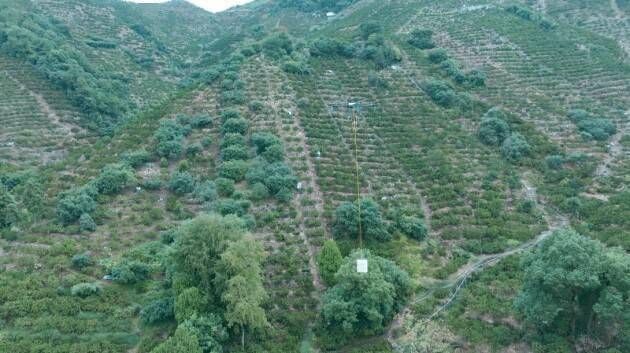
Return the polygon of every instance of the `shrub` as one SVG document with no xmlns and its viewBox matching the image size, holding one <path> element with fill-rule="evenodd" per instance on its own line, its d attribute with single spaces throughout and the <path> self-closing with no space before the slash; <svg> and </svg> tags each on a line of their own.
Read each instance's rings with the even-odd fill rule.
<svg viewBox="0 0 630 353">
<path fill-rule="evenodd" d="M 102 291 L 102 287 L 100 283 L 80 283 L 71 287 L 71 294 L 81 298 L 85 298 L 94 295 L 99 295 Z"/>
<path fill-rule="evenodd" d="M 242 118 L 242 117 L 239 111 L 234 109 L 227 109 L 223 111 L 222 110 L 220 117 L 221 120 L 224 124 L 227 120 L 232 119 L 238 119 Z"/>
<path fill-rule="evenodd" d="M 120 192 L 125 188 L 136 182 L 134 171 L 126 164 L 116 163 L 118 164 L 110 164 L 104 167 L 100 175 L 96 180 L 95 184 L 98 191 L 103 194 L 112 194 Z"/>
<path fill-rule="evenodd" d="M 429 60 L 434 63 L 440 63 L 448 59 L 448 54 L 446 50 L 442 48 L 436 48 L 438 49 L 431 50 L 428 55 Z"/>
<path fill-rule="evenodd" d="M 194 315 L 203 313 L 206 303 L 206 299 L 197 287 L 191 287 L 185 289 L 176 297 L 174 305 L 174 315 L 177 322 L 180 323 L 190 318 Z"/>
<path fill-rule="evenodd" d="M 223 178 L 231 179 L 236 182 L 242 181 L 248 168 L 248 164 L 246 161 L 238 160 L 233 160 L 231 161 L 225 161 L 220 164 L 218 172 L 219 176 Z"/>
<path fill-rule="evenodd" d="M 383 30 L 382 26 L 377 22 L 371 21 L 365 21 L 367 22 L 362 22 L 359 27 L 360 34 L 363 39 L 367 40 L 372 34 L 381 33 Z"/>
<path fill-rule="evenodd" d="M 187 172 L 174 172 L 169 183 L 169 189 L 176 194 L 183 195 L 191 192 L 194 190 L 196 182 L 194 176 Z"/>
<path fill-rule="evenodd" d="M 590 138 L 601 141 L 608 139 L 612 135 L 616 133 L 616 127 L 610 120 L 606 119 L 585 119 L 578 122 L 577 125 L 578 128 L 588 140 Z"/>
<path fill-rule="evenodd" d="M 428 233 L 427 228 L 423 220 L 417 217 L 411 216 L 402 216 L 398 223 L 400 230 L 406 235 L 414 239 L 419 240 L 424 240 Z"/>
<path fill-rule="evenodd" d="M 586 111 L 581 109 L 573 109 L 569 111 L 568 116 L 571 121 L 577 124 L 579 122 L 586 119 L 590 118 L 590 114 Z"/>
<path fill-rule="evenodd" d="M 180 155 L 182 151 L 182 143 L 185 133 L 185 129 L 178 123 L 172 120 L 162 120 L 158 129 L 154 135 L 154 139 L 157 141 L 156 151 L 159 156 L 169 158 L 173 158 Z"/>
<path fill-rule="evenodd" d="M 248 108 L 253 112 L 261 112 L 264 108 L 265 107 L 263 103 L 261 101 L 253 100 L 255 101 L 251 101 L 248 105 Z"/>
<path fill-rule="evenodd" d="M 238 119 L 232 118 L 233 119 L 229 119 L 224 123 L 223 128 L 223 134 L 233 133 L 244 134 L 247 132 L 249 125 L 247 121 L 245 119 L 239 118 Z"/>
<path fill-rule="evenodd" d="M 550 155 L 545 158 L 546 165 L 550 168 L 553 169 L 560 169 L 565 162 L 564 157 L 560 155 Z"/>
<path fill-rule="evenodd" d="M 479 139 L 485 144 L 499 146 L 508 137 L 510 133 L 510 129 L 508 125 L 504 120 L 494 117 L 488 117 L 487 118 L 488 114 L 486 114 L 481 123 L 478 132 Z"/>
<path fill-rule="evenodd" d="M 119 283 L 124 284 L 133 284 L 138 283 L 146 279 L 149 273 L 149 269 L 148 266 L 141 262 L 124 260 L 124 261 L 117 265 L 112 268 L 111 275 L 113 280 Z"/>
<path fill-rule="evenodd" d="M 283 161 L 284 157 L 284 150 L 281 144 L 276 144 L 267 148 L 262 154 L 262 156 L 267 162 L 272 163 L 279 162 Z"/>
<path fill-rule="evenodd" d="M 215 182 L 219 195 L 225 197 L 229 197 L 234 193 L 235 189 L 234 180 L 229 179 L 225 178 L 219 178 L 215 180 Z"/>
<path fill-rule="evenodd" d="M 220 145 L 221 149 L 224 149 L 230 146 L 236 145 L 245 147 L 248 145 L 244 136 L 238 133 L 229 133 L 225 135 L 224 136 Z"/>
<path fill-rule="evenodd" d="M 424 90 L 430 97 L 435 103 L 444 107 L 452 107 L 457 103 L 458 99 L 457 93 L 454 91 L 452 86 L 448 83 L 444 81 L 434 80 L 425 82 L 422 86 Z"/>
<path fill-rule="evenodd" d="M 278 33 L 269 36 L 261 42 L 263 52 L 272 58 L 277 59 L 290 54 L 293 50 L 293 44 L 289 36 L 285 33 Z"/>
<path fill-rule="evenodd" d="M 214 204 L 214 208 L 216 212 L 224 216 L 232 214 L 239 216 L 244 216 L 248 207 L 249 209 L 249 205 L 246 200 L 244 202 L 231 199 L 223 199 L 218 201 Z"/>
<path fill-rule="evenodd" d="M 218 196 L 216 184 L 212 181 L 206 181 L 201 183 L 196 187 L 195 192 L 195 198 L 203 202 L 210 202 L 216 200 Z"/>
<path fill-rule="evenodd" d="M 477 87 L 481 87 L 485 85 L 486 76 L 484 72 L 479 70 L 472 70 L 466 74 L 466 81 L 470 86 Z"/>
<path fill-rule="evenodd" d="M 508 138 L 506 138 L 502 145 L 502 153 L 504 157 L 508 160 L 512 162 L 517 162 L 527 155 L 528 155 L 531 149 L 524 136 L 517 132 L 511 134 Z"/>
<path fill-rule="evenodd" d="M 249 157 L 248 151 L 245 147 L 238 145 L 229 146 L 221 151 L 221 156 L 223 161 L 240 160 L 247 160 Z"/>
<path fill-rule="evenodd" d="M 416 28 L 411 32 L 407 41 L 410 44 L 420 49 L 431 49 L 435 47 L 435 43 L 432 41 L 433 31 L 429 29 L 424 29 Z"/>
<path fill-rule="evenodd" d="M 382 241 L 390 239 L 390 234 L 386 231 L 379 207 L 373 200 L 372 199 L 361 199 L 361 228 L 364 238 Z M 349 236 L 354 238 L 358 237 L 359 233 L 358 209 L 356 202 L 345 202 L 338 206 L 334 213 L 333 226 L 333 230 L 337 236 Z"/>
<path fill-rule="evenodd" d="M 317 256 L 317 261 L 320 275 L 322 279 L 327 286 L 332 286 L 336 284 L 335 275 L 342 263 L 343 259 L 340 251 L 335 241 L 333 240 L 326 240 Z"/>
<path fill-rule="evenodd" d="M 269 197 L 269 191 L 267 187 L 262 183 L 258 182 L 251 186 L 251 191 L 250 196 L 252 200 L 256 201 L 260 201 L 265 199 Z"/>
<path fill-rule="evenodd" d="M 186 148 L 186 155 L 189 156 L 195 156 L 199 154 L 203 151 L 203 148 L 201 144 L 199 143 L 195 143 L 188 145 Z"/>
<path fill-rule="evenodd" d="M 377 89 L 385 89 L 389 88 L 389 84 L 387 80 L 384 78 L 376 74 L 372 73 L 371 73 L 369 74 L 368 75 L 368 84 L 372 87 L 376 88 Z"/>
<path fill-rule="evenodd" d="M 153 324 L 170 321 L 174 318 L 174 307 L 172 298 L 162 298 L 164 299 L 155 300 L 151 302 L 147 305 L 141 310 L 140 315 L 141 321 L 145 324 Z"/>
<path fill-rule="evenodd" d="M 288 61 L 285 61 L 282 66 L 283 72 L 284 70 L 287 74 L 288 73 L 296 75 L 309 75 L 312 71 L 307 67 L 305 63 L 291 60 Z"/>
<path fill-rule="evenodd" d="M 151 158 L 149 153 L 145 150 L 138 150 L 131 152 L 127 152 L 122 155 L 122 161 L 130 166 L 130 167 L 135 168 L 139 167 L 146 163 L 150 161 Z"/>
<path fill-rule="evenodd" d="M 271 146 L 278 144 L 282 144 L 278 137 L 273 134 L 269 133 L 254 133 L 251 137 L 251 142 L 256 148 L 258 154 L 265 152 L 265 150 Z"/>
<path fill-rule="evenodd" d="M 86 253 L 82 253 L 84 254 L 78 254 L 74 255 L 71 259 L 72 266 L 77 269 L 82 269 L 89 266 L 93 265 L 93 261 L 90 255 Z"/>
<path fill-rule="evenodd" d="M 72 189 L 66 192 L 62 192 L 59 196 L 56 212 L 59 220 L 65 224 L 71 223 L 79 219 L 84 214 L 88 214 L 92 212 L 96 209 L 96 203 L 93 198 L 94 192 L 87 187 Z"/>
<path fill-rule="evenodd" d="M 85 213 L 80 216 L 79 220 L 80 230 L 83 232 L 92 232 L 96 230 L 97 226 L 95 222 L 89 214 Z"/>
<path fill-rule="evenodd" d="M 311 56 L 316 57 L 332 58 L 336 56 L 348 57 L 352 57 L 354 53 L 354 49 L 353 47 L 335 39 L 325 38 L 319 38 L 311 43 L 309 49 Z"/>
</svg>

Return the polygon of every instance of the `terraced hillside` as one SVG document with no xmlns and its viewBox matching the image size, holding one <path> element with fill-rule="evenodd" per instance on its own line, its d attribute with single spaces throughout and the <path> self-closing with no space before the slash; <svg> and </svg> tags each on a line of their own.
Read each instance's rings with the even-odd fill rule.
<svg viewBox="0 0 630 353">
<path fill-rule="evenodd" d="M 181 1 L 144 5 L 114 1 L 36 0 L 19 3 L 39 14 L 16 22 L 25 28 L 47 28 L 43 35 L 71 46 L 82 69 L 113 88 L 120 82 L 130 104 L 110 128 L 98 131 L 89 122 L 108 113 L 76 108 L 107 101 L 96 91 L 85 92 L 91 103 L 78 99 L 41 65 L 51 49 L 33 48 L 28 57 L 18 56 L 12 30 L 0 31 L 0 88 L 0 120 L 0 182 L 0 351 L 25 352 L 397 352 L 626 352 L 629 332 L 630 168 L 630 73 L 625 46 L 627 1 L 521 1 L 517 5 L 496 1 L 430 0 L 410 1 L 258 1 L 214 16 Z M 358 259 L 369 259 L 369 273 L 359 272 Z"/>
</svg>

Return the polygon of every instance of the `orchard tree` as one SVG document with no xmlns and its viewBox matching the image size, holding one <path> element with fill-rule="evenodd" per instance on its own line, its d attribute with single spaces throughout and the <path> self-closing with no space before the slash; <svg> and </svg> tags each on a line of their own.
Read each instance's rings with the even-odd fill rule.
<svg viewBox="0 0 630 353">
<path fill-rule="evenodd" d="M 512 162 L 517 162 L 529 154 L 531 147 L 527 142 L 524 136 L 519 133 L 515 132 L 503 141 L 502 146 L 502 153 L 504 157 L 508 160 Z"/>
<path fill-rule="evenodd" d="M 110 164 L 104 167 L 96 181 L 95 185 L 99 193 L 106 194 L 112 194 L 117 193 L 136 182 L 135 175 L 133 171 L 128 165 L 120 163 Z"/>
<path fill-rule="evenodd" d="M 214 314 L 202 315 L 193 314 L 190 318 L 185 321 L 182 325 L 187 327 L 192 332 L 194 332 L 204 353 L 222 353 L 223 351 L 222 345 L 226 342 L 229 337 L 220 317 Z"/>
<path fill-rule="evenodd" d="M 65 225 L 76 221 L 84 214 L 88 214 L 92 212 L 96 209 L 96 203 L 93 198 L 97 193 L 88 185 L 87 187 L 73 189 L 63 192 L 59 196 L 59 200 L 57 206 L 57 216 Z"/>
<path fill-rule="evenodd" d="M 479 138 L 484 144 L 497 146 L 501 144 L 510 134 L 510 130 L 508 124 L 504 120 L 494 117 L 484 117 L 480 125 L 478 132 Z"/>
<path fill-rule="evenodd" d="M 411 291 L 411 282 L 408 274 L 396 266 L 392 261 L 373 255 L 368 250 L 357 250 L 345 259 L 335 277 L 337 284 L 333 287 L 328 289 L 322 297 L 321 322 L 326 333 L 342 342 L 349 337 L 357 337 L 377 334 L 382 332 L 398 311 L 402 309 L 407 298 Z M 368 259 L 368 273 L 358 273 L 356 269 L 356 259 Z"/>
<path fill-rule="evenodd" d="M 45 193 L 41 182 L 40 182 L 34 178 L 30 178 L 25 182 L 20 184 L 13 190 L 18 197 L 21 207 L 26 208 L 32 216 L 38 216 L 42 213 L 45 197 Z"/>
<path fill-rule="evenodd" d="M 386 230 L 384 224 L 378 204 L 370 199 L 365 198 L 360 200 L 361 210 L 361 229 L 363 234 L 366 239 L 385 240 L 389 240 L 391 236 Z M 359 211 L 356 202 L 344 202 L 335 210 L 333 224 L 333 228 L 337 236 L 349 236 L 354 238 L 358 237 L 359 229 Z"/>
<path fill-rule="evenodd" d="M 335 283 L 335 275 L 342 263 L 343 259 L 340 251 L 335 241 L 333 240 L 326 240 L 324 243 L 322 248 L 318 254 L 317 261 L 320 275 L 327 286 L 333 286 Z"/>
</svg>

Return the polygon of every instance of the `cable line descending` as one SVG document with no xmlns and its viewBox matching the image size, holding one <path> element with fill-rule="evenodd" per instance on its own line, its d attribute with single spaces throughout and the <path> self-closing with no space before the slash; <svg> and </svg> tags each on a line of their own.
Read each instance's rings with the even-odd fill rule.
<svg viewBox="0 0 630 353">
<path fill-rule="evenodd" d="M 350 101 L 344 102 L 338 102 L 329 104 L 330 112 L 343 111 L 350 114 L 353 137 L 354 153 L 356 192 L 356 199 L 358 214 L 358 227 L 359 249 L 363 248 L 362 238 L 361 205 L 360 196 L 361 198 L 360 183 L 360 171 L 358 159 L 358 145 L 357 141 L 358 129 L 358 117 L 364 108 L 369 108 L 377 106 L 374 103 L 358 101 Z M 367 272 L 367 262 L 365 268 L 365 272 Z M 360 268 L 364 268 L 362 264 Z M 359 270 L 359 265 L 356 266 Z"/>
</svg>

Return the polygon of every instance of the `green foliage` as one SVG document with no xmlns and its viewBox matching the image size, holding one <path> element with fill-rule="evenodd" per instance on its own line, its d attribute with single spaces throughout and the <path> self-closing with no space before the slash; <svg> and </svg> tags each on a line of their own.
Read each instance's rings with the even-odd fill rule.
<svg viewBox="0 0 630 353">
<path fill-rule="evenodd" d="M 0 25 L 0 51 L 12 57 L 30 62 L 35 68 L 56 86 L 63 91 L 73 104 L 83 111 L 89 120 L 84 122 L 87 126 L 105 132 L 123 120 L 123 115 L 133 108 L 132 100 L 128 99 L 129 95 L 125 78 L 116 76 L 91 63 L 87 56 L 69 44 L 68 33 L 57 26 L 58 22 L 51 17 L 47 17 L 22 6 L 11 6 L 11 21 L 3 21 Z M 6 5 L 0 4 L 1 13 L 7 11 Z"/>
<path fill-rule="evenodd" d="M 69 190 L 61 193 L 58 198 L 59 198 L 56 211 L 58 219 L 65 224 L 71 223 L 79 219 L 84 214 L 88 214 L 92 212 L 96 209 L 96 203 L 93 198 L 95 196 L 95 192 L 89 187 L 83 187 Z"/>
<path fill-rule="evenodd" d="M 194 194 L 195 194 L 195 198 L 203 202 L 210 202 L 216 200 L 218 196 L 217 186 L 216 186 L 215 182 L 211 181 L 204 181 L 198 185 L 195 189 Z"/>
<path fill-rule="evenodd" d="M 112 268 L 111 273 L 112 279 L 116 282 L 123 284 L 135 284 L 144 281 L 148 277 L 149 273 L 149 269 L 147 265 L 141 262 L 135 261 L 123 260 L 122 262 Z"/>
<path fill-rule="evenodd" d="M 424 220 L 414 216 L 402 216 L 398 222 L 398 226 L 403 233 L 408 236 L 412 238 L 420 241 L 425 239 L 428 235 L 428 231 L 426 226 Z"/>
<path fill-rule="evenodd" d="M 174 158 L 178 156 L 182 153 L 182 146 L 185 130 L 180 124 L 172 120 L 163 120 L 153 136 L 157 143 L 156 148 L 156 152 L 159 156 L 169 158 Z"/>
<path fill-rule="evenodd" d="M 392 261 L 373 255 L 368 250 L 357 250 L 345 259 L 335 277 L 337 284 L 333 287 L 328 289 L 322 298 L 321 318 L 324 329 L 327 334 L 341 342 L 353 337 L 359 337 L 381 333 L 399 310 L 403 307 L 407 297 L 411 292 L 411 282 L 408 274 L 396 266 Z M 357 273 L 356 268 L 356 259 L 368 259 L 368 273 Z"/>
<path fill-rule="evenodd" d="M 326 240 L 323 246 L 317 256 L 317 262 L 319 270 L 319 273 L 322 279 L 327 286 L 332 286 L 336 284 L 335 275 L 341 266 L 343 259 L 340 251 L 335 241 L 333 240 Z"/>
<path fill-rule="evenodd" d="M 169 189 L 176 194 L 181 195 L 187 194 L 195 190 L 196 181 L 193 175 L 188 172 L 174 172 L 169 183 Z"/>
<path fill-rule="evenodd" d="M 383 220 L 381 214 L 379 205 L 372 200 L 364 198 L 360 200 L 361 208 L 361 224 L 363 235 L 366 239 L 378 240 L 379 241 L 389 240 L 391 236 L 387 231 Z M 357 238 L 359 230 L 359 214 L 356 202 L 346 202 L 338 206 L 334 213 L 333 225 L 333 229 L 336 235 Z"/>
<path fill-rule="evenodd" d="M 241 134 L 237 133 L 231 133 L 224 135 L 220 145 L 221 149 L 224 149 L 233 146 L 240 146 L 245 147 L 247 146 L 247 142 L 245 138 L 246 137 Z"/>
<path fill-rule="evenodd" d="M 82 253 L 84 254 L 78 254 L 74 255 L 71 259 L 72 266 L 77 269 L 82 269 L 89 266 L 93 265 L 93 261 L 90 255 L 86 253 Z"/>
<path fill-rule="evenodd" d="M 17 207 L 17 204 L 13 196 L 12 196 L 4 185 L 0 184 L 0 228 L 5 228 L 9 227 L 13 224 L 18 220 L 19 214 Z"/>
<path fill-rule="evenodd" d="M 176 330 L 174 335 L 151 351 L 151 353 L 203 353 L 199 340 L 193 329 L 187 325 L 180 325 Z"/>
<path fill-rule="evenodd" d="M 601 141 L 608 139 L 612 135 L 616 133 L 616 127 L 610 120 L 606 119 L 585 119 L 577 123 L 578 128 L 586 139 L 593 139 Z"/>
<path fill-rule="evenodd" d="M 524 136 L 519 133 L 515 132 L 503 141 L 502 146 L 502 155 L 508 160 L 512 162 L 518 162 L 523 158 L 528 155 L 531 149 Z"/>
<path fill-rule="evenodd" d="M 248 150 L 243 146 L 237 145 L 233 145 L 225 148 L 221 151 L 221 156 L 224 161 L 239 160 L 248 160 L 249 156 Z"/>
<path fill-rule="evenodd" d="M 296 75 L 309 75 L 312 71 L 307 67 L 305 63 L 300 61 L 288 60 L 289 61 L 285 61 L 282 65 L 282 69 L 287 73 L 293 74 Z"/>
<path fill-rule="evenodd" d="M 245 223 L 239 218 L 232 215 L 223 217 L 215 214 L 206 215 L 202 214 L 187 222 L 178 228 L 173 249 L 173 262 L 177 274 L 175 281 L 188 284 L 187 287 L 195 286 L 205 293 L 214 294 L 215 289 L 214 282 L 217 261 L 228 246 L 230 242 L 245 236 Z"/>
<path fill-rule="evenodd" d="M 478 131 L 479 138 L 484 144 L 497 146 L 501 145 L 506 138 L 510 135 L 510 129 L 501 110 L 493 108 L 484 115 Z"/>
<path fill-rule="evenodd" d="M 378 34 L 383 32 L 383 29 L 380 23 L 372 21 L 364 21 L 366 22 L 362 22 L 359 26 L 359 29 L 360 35 L 362 39 L 366 40 L 373 34 Z"/>
<path fill-rule="evenodd" d="M 354 56 L 355 48 L 351 45 L 349 45 L 343 42 L 333 38 L 319 38 L 310 44 L 309 49 L 310 55 L 314 57 L 331 58 L 337 57 L 337 56 L 349 58 Z"/>
<path fill-rule="evenodd" d="M 435 44 L 432 39 L 433 31 L 429 29 L 415 28 L 417 29 L 412 30 L 407 40 L 408 43 L 420 49 L 431 49 L 435 47 Z"/>
<path fill-rule="evenodd" d="M 229 161 L 223 161 L 219 166 L 218 171 L 218 175 L 222 178 L 230 179 L 236 182 L 242 181 L 244 178 L 250 164 L 246 161 L 240 160 L 231 160 Z"/>
<path fill-rule="evenodd" d="M 278 5 L 279 7 L 295 8 L 299 10 L 307 12 L 316 11 L 337 11 L 342 9 L 356 2 L 358 0 L 279 0 Z"/>
<path fill-rule="evenodd" d="M 80 230 L 83 232 L 92 232 L 96 230 L 97 226 L 95 222 L 89 214 L 85 213 L 80 216 L 79 221 Z"/>
<path fill-rule="evenodd" d="M 452 85 L 446 81 L 436 80 L 428 80 L 421 85 L 423 89 L 435 103 L 446 108 L 456 107 L 454 106 L 465 107 L 470 104 L 470 98 L 463 94 L 455 92 Z"/>
<path fill-rule="evenodd" d="M 203 312 L 206 306 L 206 299 L 197 287 L 191 287 L 183 290 L 175 299 L 174 308 L 174 316 L 178 323 L 181 323 L 193 317 L 193 315 L 198 315 Z"/>
<path fill-rule="evenodd" d="M 386 89 L 390 87 L 390 85 L 386 78 L 382 77 L 377 74 L 372 73 L 368 75 L 368 84 L 372 87 L 376 88 L 377 89 Z"/>
<path fill-rule="evenodd" d="M 134 172 L 128 165 L 120 163 L 110 164 L 104 167 L 99 176 L 95 181 L 95 185 L 99 193 L 106 194 L 112 194 L 117 193 L 136 182 L 136 180 Z"/>
<path fill-rule="evenodd" d="M 277 197 L 281 196 L 282 197 L 287 196 L 282 194 L 288 193 L 289 199 L 297 183 L 297 179 L 294 175 L 290 167 L 281 162 L 269 163 L 264 159 L 256 158 L 251 164 L 246 174 L 246 179 L 249 185 L 254 185 L 258 183 L 261 183 L 266 186 L 271 194 Z M 272 150 L 273 146 L 264 151 L 264 154 Z"/>
<path fill-rule="evenodd" d="M 171 321 L 174 317 L 174 307 L 172 298 L 163 298 L 152 301 L 148 304 L 141 310 L 140 314 L 140 318 L 142 323 L 150 325 Z"/>
<path fill-rule="evenodd" d="M 630 257 L 618 249 L 606 249 L 599 242 L 583 236 L 572 230 L 564 229 L 555 232 L 524 258 L 522 265 L 525 271 L 523 288 L 516 302 L 517 308 L 524 312 L 527 321 L 541 330 L 575 338 L 582 334 L 603 338 L 607 341 L 619 344 L 627 344 L 623 337 L 630 329 L 630 305 L 628 301 L 630 268 Z"/>
<path fill-rule="evenodd" d="M 102 287 L 100 283 L 80 283 L 75 285 L 71 289 L 71 294 L 78 297 L 82 298 L 86 298 L 93 295 L 99 295 L 102 291 Z"/>
<path fill-rule="evenodd" d="M 269 191 L 267 187 L 262 183 L 261 182 L 257 182 L 251 186 L 251 190 L 250 195 L 251 199 L 255 201 L 260 201 L 265 199 L 269 197 Z"/>
<path fill-rule="evenodd" d="M 505 7 L 506 11 L 526 20 L 538 23 L 539 26 L 545 30 L 551 30 L 556 28 L 557 24 L 537 13 L 535 13 L 527 8 L 516 4 L 512 4 Z"/>
<path fill-rule="evenodd" d="M 230 197 L 234 192 L 235 191 L 234 180 L 229 179 L 225 178 L 219 178 L 215 180 L 215 182 L 217 189 L 219 195 L 225 197 Z"/>
<path fill-rule="evenodd" d="M 131 152 L 127 152 L 123 153 L 121 160 L 128 165 L 133 168 L 137 168 L 143 165 L 151 160 L 151 156 L 146 150 L 142 149 L 143 150 L 139 150 Z"/>
<path fill-rule="evenodd" d="M 429 51 L 428 56 L 429 60 L 434 63 L 441 63 L 448 59 L 448 54 L 446 50 L 442 48 L 439 48 Z"/>
<path fill-rule="evenodd" d="M 274 145 L 281 145 L 281 142 L 278 137 L 273 134 L 269 133 L 254 133 L 251 137 L 251 142 L 255 147 L 258 154 L 265 152 L 268 148 Z"/>
<path fill-rule="evenodd" d="M 223 325 L 221 318 L 214 314 L 204 315 L 198 315 L 194 314 L 181 325 L 188 327 L 192 333 L 194 332 L 204 353 L 223 353 L 223 343 L 227 341 L 228 337 L 227 331 Z"/>
<path fill-rule="evenodd" d="M 25 208 L 31 215 L 38 216 L 41 214 L 44 208 L 45 196 L 44 188 L 42 187 L 42 183 L 34 178 L 30 178 L 16 186 L 11 192 L 15 195 L 21 208 Z M 0 209 L 2 209 L 1 204 Z"/>
<path fill-rule="evenodd" d="M 223 125 L 223 130 L 222 130 L 224 135 L 230 133 L 246 134 L 249 126 L 248 122 L 242 118 L 232 118 L 225 121 Z"/>
<path fill-rule="evenodd" d="M 265 55 L 267 55 L 273 59 L 277 59 L 292 53 L 294 48 L 291 38 L 284 32 L 280 32 L 271 35 L 262 41 L 262 49 Z"/>
</svg>

